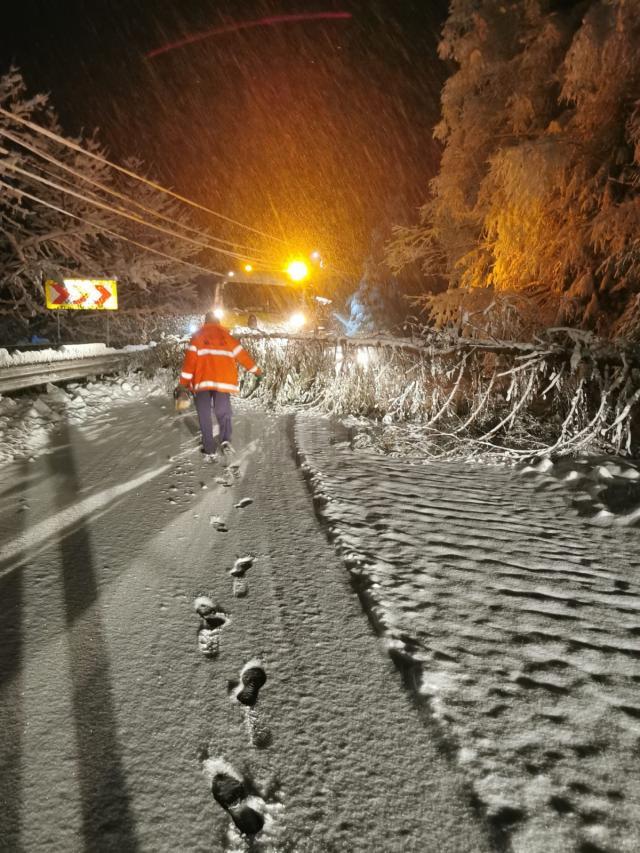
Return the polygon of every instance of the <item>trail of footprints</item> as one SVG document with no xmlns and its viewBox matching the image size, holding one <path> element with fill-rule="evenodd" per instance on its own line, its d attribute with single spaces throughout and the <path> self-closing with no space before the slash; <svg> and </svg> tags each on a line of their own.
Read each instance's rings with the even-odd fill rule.
<svg viewBox="0 0 640 853">
<path fill-rule="evenodd" d="M 168 458 L 173 462 L 177 463 L 173 471 L 173 480 L 161 489 L 161 493 L 167 495 L 166 500 L 170 504 L 183 509 L 187 508 L 190 501 L 197 497 L 198 493 L 209 488 L 204 479 L 200 479 L 196 488 L 188 482 L 193 480 L 196 467 L 193 461 L 187 458 L 182 458 L 183 454 L 179 454 Z M 221 476 L 215 477 L 215 483 L 226 488 L 232 487 L 241 477 L 240 463 L 233 463 L 223 467 Z M 242 498 L 237 508 L 242 508 L 249 505 L 253 502 L 253 498 Z M 221 529 L 222 533 L 227 531 Z"/>
<path fill-rule="evenodd" d="M 228 813 L 240 836 L 252 839 L 268 825 L 270 835 L 273 831 L 273 806 L 278 803 L 270 803 L 261 795 L 257 786 L 223 759 L 210 757 L 207 749 L 202 749 L 199 755 L 203 772 L 216 802 Z M 266 670 L 260 658 L 251 658 L 242 668 L 237 679 L 229 680 L 227 686 L 230 700 L 242 710 L 249 743 L 251 747 L 258 749 L 268 748 L 272 741 L 271 731 L 259 711 L 259 698 L 261 689 L 267 682 Z M 207 658 L 218 658 L 221 647 L 220 639 L 222 632 L 230 623 L 229 615 L 216 606 L 211 599 L 200 595 L 194 602 L 194 609 L 200 620 L 197 637 L 199 651 Z M 231 571 L 238 567 L 243 573 L 252 563 L 254 558 L 239 558 Z M 269 850 L 267 838 L 262 841 L 268 845 L 262 849 Z"/>
<path fill-rule="evenodd" d="M 277 815 L 283 808 L 279 791 L 262 791 L 249 776 L 244 775 L 222 758 L 210 756 L 207 747 L 202 747 L 198 755 L 202 770 L 214 799 L 229 815 L 233 825 L 228 834 L 228 851 L 246 849 L 245 840 L 250 844 L 252 851 L 270 851 L 278 835 Z M 237 678 L 227 681 L 229 699 L 242 711 L 249 744 L 254 749 L 265 749 L 271 745 L 272 734 L 260 711 L 259 702 L 260 691 L 267 682 L 267 672 L 260 658 L 252 658 L 242 667 Z M 197 634 L 197 646 L 203 657 L 216 660 L 221 654 L 223 633 L 231 623 L 231 617 L 208 596 L 202 595 L 194 600 L 194 610 L 199 619 Z M 253 555 L 238 556 L 228 573 L 232 581 L 233 597 L 244 598 L 249 592 L 247 574 L 256 560 Z M 216 478 L 216 483 L 228 487 L 238 478 L 239 465 L 232 470 L 227 469 L 223 477 Z M 229 532 L 223 517 L 211 515 L 210 524 L 218 532 Z M 253 503 L 253 499 L 246 496 L 233 505 L 235 509 L 242 510 Z"/>
</svg>

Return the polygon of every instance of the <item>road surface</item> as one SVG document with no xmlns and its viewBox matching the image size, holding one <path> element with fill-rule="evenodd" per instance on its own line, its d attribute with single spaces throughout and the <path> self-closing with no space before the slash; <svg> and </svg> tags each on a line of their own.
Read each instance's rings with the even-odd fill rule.
<svg viewBox="0 0 640 853">
<path fill-rule="evenodd" d="M 193 415 L 176 418 L 161 397 L 113 408 L 110 414 L 78 426 L 63 420 L 45 452 L 32 461 L 12 462 L 0 471 L 0 849 L 10 851 L 318 851 L 490 851 L 490 836 L 471 806 L 462 778 L 439 746 L 437 734 L 415 708 L 384 648 L 371 630 L 346 573 L 315 516 L 311 497 L 294 456 L 292 418 L 245 410 L 236 418 L 237 471 L 228 477 L 220 465 L 206 465 L 198 453 Z M 212 799 L 199 759 L 205 752 L 228 762 L 245 780 L 266 820 L 264 832 L 251 842 L 239 837 L 227 813 Z M 218 657 L 208 658 L 199 652 L 194 598 L 208 595 L 228 620 L 220 631 Z M 229 697 L 229 684 L 248 660 L 258 657 L 269 676 L 251 713 Z M 256 558 L 246 575 L 247 595 L 237 598 L 229 571 L 238 557 L 250 554 Z"/>
</svg>

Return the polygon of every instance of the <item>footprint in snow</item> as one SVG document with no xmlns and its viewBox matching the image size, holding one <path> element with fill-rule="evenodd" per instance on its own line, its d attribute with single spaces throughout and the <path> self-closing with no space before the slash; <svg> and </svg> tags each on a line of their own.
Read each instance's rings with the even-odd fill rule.
<svg viewBox="0 0 640 853">
<path fill-rule="evenodd" d="M 235 598 L 244 598 L 248 596 L 249 592 L 249 587 L 246 578 L 242 577 L 240 578 L 234 578 L 232 591 Z"/>
<path fill-rule="evenodd" d="M 240 673 L 240 680 L 232 690 L 231 695 L 234 700 L 247 707 L 253 707 L 257 704 L 261 687 L 266 683 L 267 679 L 266 672 L 259 659 L 255 658 L 249 661 L 243 668 Z"/>
<path fill-rule="evenodd" d="M 210 525 L 214 527 L 218 532 L 228 532 L 228 528 L 220 516 L 210 516 Z"/>
<path fill-rule="evenodd" d="M 216 608 L 211 599 L 205 596 L 199 596 L 194 603 L 194 608 L 201 620 L 197 635 L 198 647 L 201 653 L 208 657 L 216 657 L 219 651 L 220 635 L 222 630 L 227 624 L 229 620 L 227 615 Z"/>
<path fill-rule="evenodd" d="M 241 475 L 240 467 L 240 463 L 234 463 L 230 465 L 229 464 L 228 469 L 234 479 L 239 479 Z"/>
<path fill-rule="evenodd" d="M 271 731 L 264 721 L 263 715 L 259 712 L 258 707 L 259 692 L 267 680 L 266 672 L 260 660 L 255 658 L 246 663 L 241 671 L 239 681 L 230 681 L 228 685 L 231 699 L 242 706 L 245 714 L 245 721 L 251 746 L 260 749 L 269 746 L 272 741 Z"/>
<path fill-rule="evenodd" d="M 253 556 L 249 555 L 248 556 L 240 557 L 236 560 L 233 567 L 229 573 L 233 578 L 233 595 L 238 598 L 245 597 L 248 595 L 249 589 L 246 577 L 246 572 L 252 567 L 254 560 Z"/>
<path fill-rule="evenodd" d="M 235 825 L 242 834 L 248 836 L 254 836 L 263 829 L 265 821 L 266 805 L 263 799 L 253 793 L 250 784 L 231 765 L 222 759 L 202 757 L 202 770 L 210 785 L 212 794 L 217 803 L 229 814 Z"/>
<path fill-rule="evenodd" d="M 216 477 L 215 482 L 220 485 L 224 487 L 231 487 L 232 483 L 231 479 L 229 477 L 223 476 L 225 477 Z"/>
<path fill-rule="evenodd" d="M 235 508 L 243 508 L 253 503 L 253 499 L 248 497 L 244 498 L 242 498 L 239 502 L 235 504 Z"/>
<path fill-rule="evenodd" d="M 234 577 L 241 577 L 245 575 L 248 570 L 252 567 L 255 559 L 253 555 L 245 555 L 247 556 L 238 557 L 235 562 L 233 567 L 230 571 L 230 574 Z"/>
</svg>

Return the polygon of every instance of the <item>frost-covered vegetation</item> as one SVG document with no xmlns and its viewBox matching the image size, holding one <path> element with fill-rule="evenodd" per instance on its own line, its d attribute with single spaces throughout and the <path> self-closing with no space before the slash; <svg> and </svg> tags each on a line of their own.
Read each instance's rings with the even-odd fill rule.
<svg viewBox="0 0 640 853">
<path fill-rule="evenodd" d="M 440 171 L 432 182 L 417 225 L 397 230 L 387 258 L 395 271 L 417 264 L 431 280 L 449 282 L 449 292 L 423 298 L 437 327 L 461 320 L 469 303 L 477 310 L 477 288 L 490 289 L 485 308 L 497 293 L 513 297 L 518 306 L 505 330 L 513 340 L 523 333 L 522 326 L 573 325 L 589 328 L 606 337 L 640 338 L 640 192 L 640 3 L 636 0 L 588 0 L 572 3 L 538 0 L 520 2 L 453 0 L 439 52 L 457 68 L 442 89 L 442 118 L 434 133 L 444 146 Z"/>
<path fill-rule="evenodd" d="M 52 333 L 47 326 L 43 287 L 45 278 L 81 277 L 118 278 L 120 309 L 143 324 L 148 316 L 187 310 L 198 302 L 193 273 L 181 263 L 194 256 L 197 248 L 164 232 L 157 232 L 142 224 L 143 219 L 164 227 L 169 219 L 172 228 L 186 224 L 185 215 L 170 198 L 109 168 L 104 162 L 89 157 L 53 139 L 0 115 L 0 307 L 0 327 L 6 340 L 14 340 L 36 329 L 39 335 Z M 0 106 L 22 120 L 33 122 L 48 132 L 62 134 L 54 109 L 45 95 L 28 96 L 22 75 L 15 69 L 0 77 Z M 70 141 L 100 158 L 106 155 L 95 134 Z M 66 341 L 77 338 L 73 331 L 79 322 L 75 311 L 61 312 Z M 142 164 L 132 161 L 126 165 L 139 173 Z"/>
<path fill-rule="evenodd" d="M 264 383 L 255 391 L 252 377 L 245 378 L 244 392 L 259 395 L 266 402 L 275 406 L 300 405 L 341 416 L 352 415 L 368 417 L 382 422 L 379 443 L 388 451 L 400 450 L 403 442 L 431 457 L 507 451 L 512 455 L 565 454 L 584 450 L 633 454 L 637 444 L 635 406 L 640 396 L 640 361 L 634 349 L 615 347 L 580 330 L 556 329 L 534 344 L 478 341 L 433 334 L 422 339 L 290 339 L 262 337 L 244 338 L 243 343 L 266 372 Z"/>
</svg>

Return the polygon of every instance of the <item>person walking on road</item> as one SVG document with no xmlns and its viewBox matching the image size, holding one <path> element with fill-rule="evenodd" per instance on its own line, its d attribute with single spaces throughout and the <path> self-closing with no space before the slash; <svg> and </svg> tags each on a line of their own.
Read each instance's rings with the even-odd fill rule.
<svg viewBox="0 0 640 853">
<path fill-rule="evenodd" d="M 232 337 L 212 311 L 205 315 L 204 326 L 193 335 L 186 350 L 178 387 L 176 391 L 178 395 L 193 391 L 203 444 L 202 451 L 209 460 L 215 460 L 217 448 L 226 456 L 233 452 L 230 442 L 232 431 L 232 413 L 230 395 L 239 392 L 237 363 L 261 380 L 263 373 L 237 340 Z M 218 422 L 219 432 L 217 445 L 213 435 L 213 413 Z"/>
</svg>

